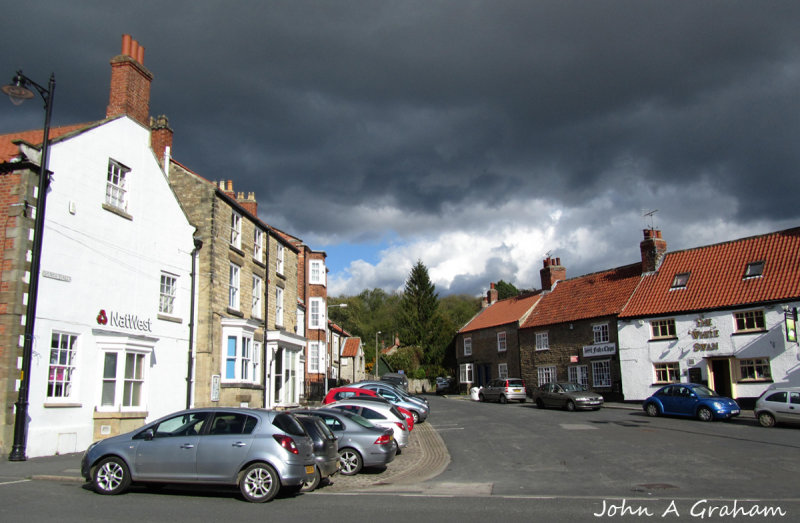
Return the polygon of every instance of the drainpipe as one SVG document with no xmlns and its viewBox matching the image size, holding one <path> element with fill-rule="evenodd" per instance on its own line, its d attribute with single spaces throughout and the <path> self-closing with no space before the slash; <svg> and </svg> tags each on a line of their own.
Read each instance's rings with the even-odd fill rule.
<svg viewBox="0 0 800 523">
<path fill-rule="evenodd" d="M 269 307 L 270 285 L 270 246 L 273 229 L 267 225 L 265 232 L 266 240 L 264 249 L 265 261 L 266 266 L 264 291 L 265 295 L 264 302 L 264 328 L 262 345 L 263 387 L 263 409 L 272 408 L 269 402 L 271 382 L 269 379 L 270 371 L 272 364 L 272 357 L 268 360 L 267 356 L 268 352 L 267 341 Z"/>
<path fill-rule="evenodd" d="M 189 323 L 188 359 L 187 370 L 186 409 L 191 408 L 192 389 L 194 364 L 194 340 L 195 318 L 195 303 L 196 281 L 196 263 L 197 255 L 203 244 L 202 240 L 197 237 L 193 237 L 195 249 L 191 253 L 192 258 L 191 279 L 190 314 Z"/>
</svg>

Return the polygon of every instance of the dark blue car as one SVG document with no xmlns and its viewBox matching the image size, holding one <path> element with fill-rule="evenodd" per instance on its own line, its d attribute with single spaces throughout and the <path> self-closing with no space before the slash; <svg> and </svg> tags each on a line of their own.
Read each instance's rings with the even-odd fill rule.
<svg viewBox="0 0 800 523">
<path fill-rule="evenodd" d="M 695 417 L 702 421 L 710 421 L 714 419 L 728 419 L 740 415 L 740 407 L 734 400 L 717 394 L 716 392 L 700 384 L 690 383 L 681 383 L 664 386 L 658 390 L 643 403 L 643 409 L 649 416 L 668 415 Z"/>
</svg>

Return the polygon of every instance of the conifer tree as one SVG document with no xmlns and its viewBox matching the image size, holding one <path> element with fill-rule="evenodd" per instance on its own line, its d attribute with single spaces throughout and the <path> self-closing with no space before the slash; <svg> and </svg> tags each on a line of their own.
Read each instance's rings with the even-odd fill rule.
<svg viewBox="0 0 800 523">
<path fill-rule="evenodd" d="M 421 348 L 423 353 L 422 358 L 424 363 L 431 364 L 439 364 L 443 353 L 443 347 L 438 347 L 441 343 L 441 317 L 438 310 L 438 297 L 434 286 L 429 277 L 428 271 L 422 261 L 418 261 L 412 269 L 404 289 L 404 293 L 401 301 L 398 322 L 401 342 L 407 346 L 417 346 Z"/>
</svg>

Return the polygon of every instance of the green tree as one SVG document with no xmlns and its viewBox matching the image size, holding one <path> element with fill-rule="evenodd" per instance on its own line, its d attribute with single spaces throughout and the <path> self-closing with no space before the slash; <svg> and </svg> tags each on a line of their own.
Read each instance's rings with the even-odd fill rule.
<svg viewBox="0 0 800 523">
<path fill-rule="evenodd" d="M 501 280 L 496 283 L 495 287 L 498 293 L 498 299 L 500 300 L 516 296 L 520 294 L 520 291 L 512 284 Z"/>
<path fill-rule="evenodd" d="M 400 311 L 398 317 L 398 328 L 401 342 L 405 345 L 419 346 L 422 350 L 422 365 L 438 364 L 442 359 L 444 352 L 442 325 L 442 318 L 438 310 L 438 297 L 434 286 L 429 277 L 428 271 L 422 261 L 418 261 L 412 269 L 406 282 L 400 304 Z"/>
</svg>

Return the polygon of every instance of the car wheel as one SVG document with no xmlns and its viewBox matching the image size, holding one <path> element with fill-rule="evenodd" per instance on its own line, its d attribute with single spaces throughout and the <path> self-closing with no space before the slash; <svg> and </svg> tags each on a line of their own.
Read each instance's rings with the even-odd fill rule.
<svg viewBox="0 0 800 523">
<path fill-rule="evenodd" d="M 507 403 L 507 399 L 505 395 L 501 395 L 499 399 L 499 401 L 501 404 L 505 404 Z"/>
<path fill-rule="evenodd" d="M 310 492 L 315 490 L 320 484 L 322 479 L 321 477 L 321 473 L 318 467 L 315 466 L 314 477 L 310 482 L 306 482 L 302 485 L 300 490 L 303 492 Z"/>
<path fill-rule="evenodd" d="M 246 500 L 255 503 L 262 503 L 272 500 L 277 494 L 280 489 L 280 480 L 278 475 L 273 467 L 265 463 L 255 463 L 246 468 L 241 475 L 239 483 L 240 491 Z"/>
<path fill-rule="evenodd" d="M 95 491 L 104 495 L 116 495 L 126 491 L 131 482 L 129 471 L 125 461 L 118 457 L 109 457 L 100 461 L 94 469 L 92 482 Z"/>
<path fill-rule="evenodd" d="M 420 416 L 419 416 L 418 412 L 414 411 L 411 411 L 412 417 L 415 425 L 419 423 Z"/>
<path fill-rule="evenodd" d="M 576 410 L 576 406 L 574 402 L 572 400 L 568 400 L 566 404 L 566 410 L 570 412 L 574 412 Z"/>
<path fill-rule="evenodd" d="M 645 409 L 645 410 L 648 416 L 653 417 L 657 417 L 659 414 L 659 409 L 656 404 L 652 403 L 648 403 Z"/>
<path fill-rule="evenodd" d="M 363 465 L 363 461 L 360 454 L 355 449 L 349 448 L 339 450 L 340 461 L 341 467 L 340 472 L 344 475 L 350 476 L 358 473 L 361 469 Z M 399 452 L 399 445 L 398 450 Z"/>
<path fill-rule="evenodd" d="M 758 414 L 758 420 L 762 427 L 774 427 L 776 423 L 774 416 L 767 412 L 762 412 Z"/>
<path fill-rule="evenodd" d="M 537 408 L 541 409 L 545 409 L 545 405 L 543 401 L 539 398 L 538 397 L 535 401 Z"/>
<path fill-rule="evenodd" d="M 479 395 L 479 401 L 481 402 L 485 402 L 486 400 L 485 401 L 485 397 L 482 393 L 480 394 Z"/>
<path fill-rule="evenodd" d="M 713 414 L 708 407 L 700 407 L 697 412 L 697 418 L 701 421 L 705 421 L 705 422 L 713 420 Z"/>
</svg>

